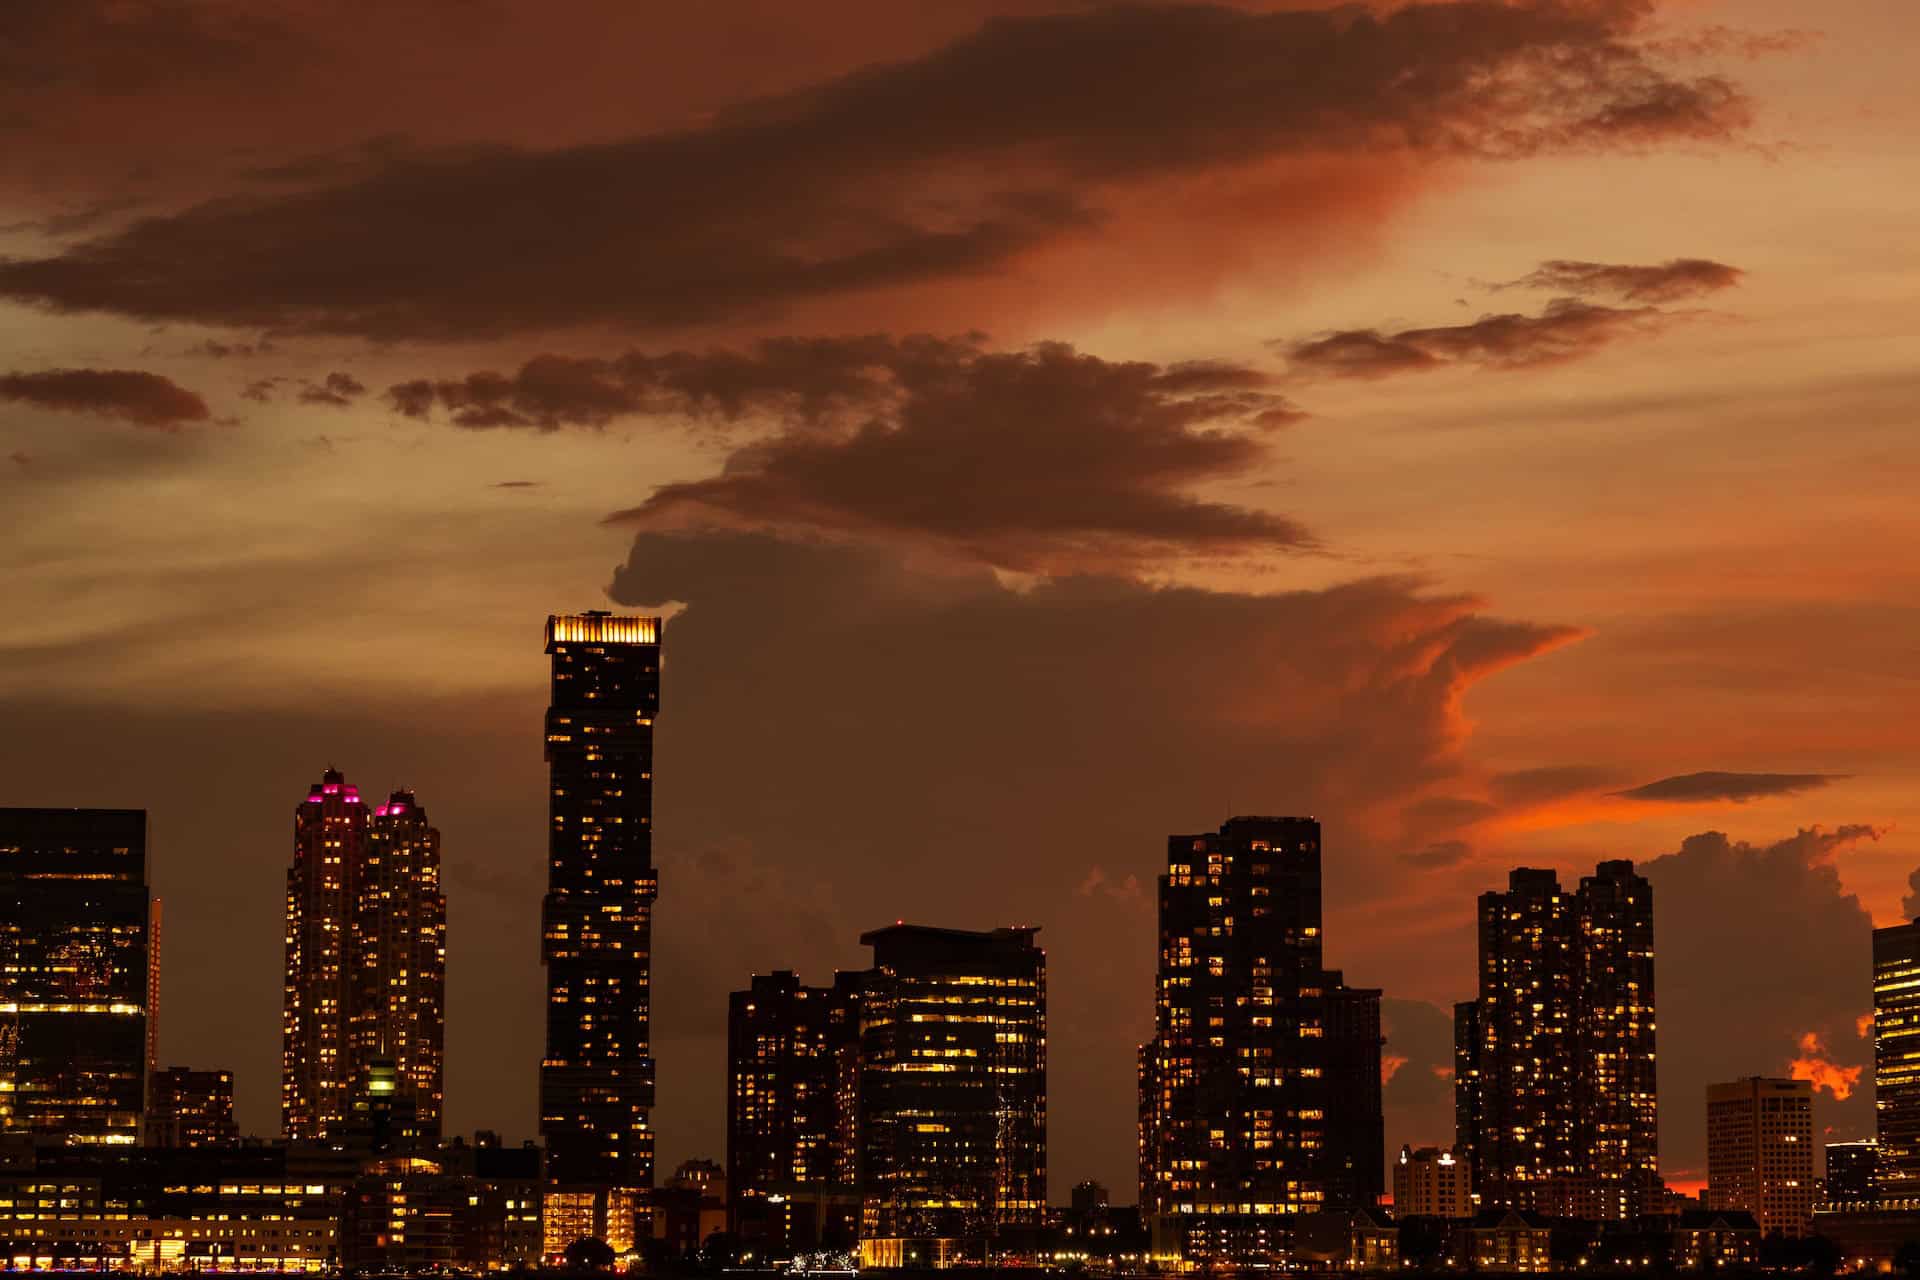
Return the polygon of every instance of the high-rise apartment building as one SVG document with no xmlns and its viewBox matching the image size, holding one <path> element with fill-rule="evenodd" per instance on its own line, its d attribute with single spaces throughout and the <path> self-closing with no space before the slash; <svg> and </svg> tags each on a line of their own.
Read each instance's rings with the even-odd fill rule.
<svg viewBox="0 0 1920 1280">
<path fill-rule="evenodd" d="M 0 1130 L 64 1138 L 70 1144 L 135 1144 L 138 1138 L 145 1098 L 148 896 L 146 881 L 146 813 L 139 810 L 0 808 Z"/>
<path fill-rule="evenodd" d="M 857 1184 L 859 1159 L 857 1116 L 861 993 L 867 983 L 864 972 L 841 972 L 829 987 L 805 987 L 791 970 L 754 976 L 748 989 L 731 993 L 728 1024 L 727 1176 L 730 1215 L 737 1233 L 750 1223 L 764 1228 L 770 1196 L 777 1205 L 806 1190 L 834 1188 L 849 1190 Z"/>
<path fill-rule="evenodd" d="M 1456 1009 L 1456 1111 L 1459 1147 L 1469 1157 L 1483 1206 L 1598 1219 L 1631 1218 L 1652 1204 L 1658 1189 L 1652 893 L 1628 861 L 1605 862 L 1571 894 L 1563 892 L 1553 872 L 1522 868 L 1511 873 L 1508 891 L 1483 894 L 1479 908 L 1479 998 Z"/>
<path fill-rule="evenodd" d="M 1876 1117 L 1879 1152 L 1879 1195 L 1893 1200 L 1920 1197 L 1920 921 L 1873 931 L 1873 973 Z"/>
<path fill-rule="evenodd" d="M 150 1084 L 150 1107 L 147 1119 L 148 1146 L 164 1148 L 231 1147 L 238 1145 L 239 1135 L 234 1113 L 232 1073 L 225 1071 L 170 1067 L 155 1073 Z"/>
<path fill-rule="evenodd" d="M 421 1118 L 420 1138 L 437 1135 L 442 1091 L 445 958 L 445 902 L 440 883 L 440 838 L 411 792 L 399 791 L 373 813 L 339 771 L 329 768 L 295 810 L 295 855 L 287 877 L 285 998 L 283 1028 L 282 1117 L 286 1137 L 307 1140 L 337 1137 L 361 1127 L 370 1106 L 383 1111 L 397 1104 Z M 404 1098 L 366 1097 L 375 1069 Z"/>
<path fill-rule="evenodd" d="M 355 1073 L 377 1063 L 391 1063 L 400 1088 L 407 1092 L 419 1135 L 429 1141 L 439 1137 L 443 1095 L 446 903 L 440 880 L 440 836 L 410 790 L 398 790 L 374 810 L 366 832 L 365 859 L 356 880 L 353 938 L 352 1003 L 347 1034 Z"/>
<path fill-rule="evenodd" d="M 859 1105 L 862 1265 L 880 1267 L 935 1264 L 963 1257 L 982 1259 L 1000 1234 L 1041 1225 L 1047 1213 L 1045 957 L 1032 928 L 1005 928 L 979 932 L 898 925 L 862 935 L 874 956 L 862 1004 Z"/>
<path fill-rule="evenodd" d="M 1254 1261 L 1284 1250 L 1284 1215 L 1375 1204 L 1383 1189 L 1378 991 L 1344 988 L 1340 974 L 1322 967 L 1320 825 L 1310 818 L 1235 817 L 1216 833 L 1170 837 L 1168 871 L 1159 880 L 1160 957 L 1156 982 L 1156 1036 L 1140 1051 L 1140 1208 L 1154 1228 L 1156 1250 L 1177 1250 L 1192 1258 Z"/>
<path fill-rule="evenodd" d="M 1707 1207 L 1711 1210 L 1740 1210 L 1753 1214 L 1763 1235 L 1779 1234 L 1795 1238 L 1807 1235 L 1816 1199 L 1811 1084 L 1801 1080 L 1749 1077 L 1736 1081 L 1708 1086 L 1706 1100 L 1708 1164 Z"/>
<path fill-rule="evenodd" d="M 1395 1218 L 1425 1217 L 1457 1220 L 1473 1218 L 1475 1211 L 1472 1197 L 1470 1162 L 1455 1149 L 1429 1147 L 1418 1149 L 1404 1145 L 1393 1167 L 1393 1208 Z"/>
<path fill-rule="evenodd" d="M 1877 1194 L 1879 1153 L 1877 1143 L 1871 1140 L 1828 1143 L 1825 1148 L 1825 1171 L 1822 1200 L 1833 1205 L 1857 1204 L 1876 1199 Z"/>
<path fill-rule="evenodd" d="M 552 667 L 545 737 L 550 776 L 548 886 L 542 913 L 542 956 L 547 982 L 546 1050 L 540 1069 L 540 1130 L 548 1152 L 548 1252 L 556 1255 L 580 1235 L 594 1235 L 620 1251 L 630 1250 L 653 1178 L 654 1143 L 650 1120 L 656 1080 L 650 1040 L 651 917 L 658 886 L 651 851 L 653 728 L 660 695 L 660 619 L 593 613 L 549 617 L 545 636 Z"/>
<path fill-rule="evenodd" d="M 294 858 L 287 875 L 283 1032 L 282 1127 L 288 1139 L 320 1139 L 341 1131 L 351 1110 L 351 1086 L 354 1070 L 348 1038 L 356 958 L 355 919 L 359 871 L 363 864 L 369 815 L 356 787 L 330 767 L 295 810 Z"/>
</svg>

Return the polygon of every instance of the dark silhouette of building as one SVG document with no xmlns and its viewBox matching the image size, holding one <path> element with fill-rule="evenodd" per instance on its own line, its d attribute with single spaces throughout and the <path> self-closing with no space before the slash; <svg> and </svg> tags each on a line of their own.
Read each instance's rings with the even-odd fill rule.
<svg viewBox="0 0 1920 1280">
<path fill-rule="evenodd" d="M 338 770 L 328 769 L 295 811 L 295 858 L 288 874 L 282 1097 L 283 1128 L 290 1139 L 320 1141 L 364 1128 L 368 1106 L 389 1113 L 401 1098 L 370 1098 L 358 1090 L 374 1078 L 404 1095 L 410 1138 L 429 1142 L 438 1136 L 442 1092 L 445 960 L 445 902 L 440 883 L 440 838 L 410 791 L 398 791 L 373 814 Z"/>
<path fill-rule="evenodd" d="M 138 1138 L 145 1100 L 146 1028 L 149 902 L 146 881 L 146 813 L 140 810 L 0 808 L 0 1130 L 55 1136 L 75 1144 L 135 1144 Z"/>
<path fill-rule="evenodd" d="M 1140 1053 L 1140 1203 L 1159 1253 L 1180 1253 L 1192 1260 L 1255 1261 L 1283 1256 L 1289 1238 L 1280 1221 L 1287 1215 L 1373 1206 L 1384 1187 L 1384 1137 L 1381 1113 L 1379 991 L 1344 987 L 1341 974 L 1323 968 L 1319 823 L 1310 818 L 1235 817 L 1214 833 L 1169 838 L 1167 872 L 1159 880 L 1160 955 L 1156 984 L 1156 1036 Z"/>
<path fill-rule="evenodd" d="M 654 1136 L 649 1122 L 656 1081 L 650 1042 L 651 917 L 658 886 L 651 853 L 653 730 L 660 693 L 660 621 L 592 612 L 547 619 L 545 648 L 551 659 L 551 690 L 545 737 L 550 776 L 548 890 L 543 903 L 542 957 L 547 977 L 546 1051 L 540 1070 L 540 1130 L 548 1151 L 548 1252 L 556 1258 L 573 1239 L 590 1235 L 625 1253 L 645 1237 L 646 1193 L 653 1184 Z"/>
<path fill-rule="evenodd" d="M 1877 1198 L 1879 1149 L 1875 1141 L 1830 1142 L 1825 1148 L 1825 1175 L 1822 1200 L 1829 1204 L 1863 1203 Z"/>
<path fill-rule="evenodd" d="M 348 1031 L 353 998 L 352 972 L 356 957 L 354 924 L 359 872 L 363 863 L 369 815 L 358 791 L 338 770 L 328 769 L 295 811 L 295 855 L 287 877 L 282 1093 L 282 1128 L 289 1139 L 316 1140 L 340 1132 L 351 1110 L 351 1083 L 355 1072 Z"/>
<path fill-rule="evenodd" d="M 1481 1205 L 1592 1219 L 1625 1219 L 1652 1207 L 1658 1196 L 1652 893 L 1628 861 L 1603 862 L 1573 895 L 1563 892 L 1553 872 L 1521 868 L 1511 872 L 1508 891 L 1483 894 L 1479 909 L 1479 999 L 1456 1009 L 1456 1110 L 1459 1144 L 1470 1159 Z"/>
<path fill-rule="evenodd" d="M 153 1074 L 149 1087 L 150 1107 L 147 1119 L 147 1144 L 163 1148 L 230 1147 L 238 1145 L 239 1135 L 233 1111 L 233 1077 L 229 1071 L 171 1067 Z"/>
<path fill-rule="evenodd" d="M 858 1175 L 857 1107 L 861 993 L 867 976 L 859 972 L 840 972 L 830 987 L 807 987 L 790 970 L 754 976 L 748 989 L 730 995 L 728 1028 L 727 1179 L 733 1231 L 769 1247 L 785 1247 L 785 1204 L 806 1192 L 855 1187 Z"/>
<path fill-rule="evenodd" d="M 1889 1200 L 1920 1198 L 1920 919 L 1910 923 L 1873 931 L 1873 973 L 1876 1118 L 1879 1154 L 1878 1195 Z"/>
<path fill-rule="evenodd" d="M 861 1251 L 864 1266 L 916 1265 L 992 1255 L 995 1240 L 1035 1231 L 1047 1217 L 1045 956 L 1034 940 L 1037 929 L 1021 927 L 978 932 L 898 925 L 862 935 L 875 959 L 863 999 L 859 1101 L 862 1205 Z"/>
<path fill-rule="evenodd" d="M 354 933 L 353 1001 L 349 1031 L 351 1060 L 358 1071 L 375 1062 L 392 1064 L 400 1086 L 409 1096 L 419 1138 L 430 1142 L 439 1138 L 443 1100 L 446 904 L 440 877 L 440 836 L 410 790 L 398 790 L 374 810 L 366 836 L 365 861 L 357 879 Z"/>
<path fill-rule="evenodd" d="M 371 1162 L 348 1187 L 340 1224 L 341 1251 L 347 1272 L 410 1275 L 457 1273 L 472 1274 L 538 1265 L 540 1252 L 541 1154 L 537 1147 L 508 1148 L 455 1141 L 433 1157 L 393 1156 Z"/>
</svg>

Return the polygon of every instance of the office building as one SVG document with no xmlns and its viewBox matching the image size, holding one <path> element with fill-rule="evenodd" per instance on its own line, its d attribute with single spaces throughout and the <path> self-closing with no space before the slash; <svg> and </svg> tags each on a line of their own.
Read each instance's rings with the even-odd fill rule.
<svg viewBox="0 0 1920 1280">
<path fill-rule="evenodd" d="M 356 877 L 349 1049 L 354 1074 L 370 1070 L 372 1063 L 390 1064 L 413 1113 L 413 1127 L 420 1140 L 430 1143 L 440 1137 L 443 1090 L 446 903 L 440 880 L 440 836 L 411 791 L 399 790 L 374 810 L 366 832 L 365 859 Z"/>
<path fill-rule="evenodd" d="M 1878 1144 L 1871 1140 L 1859 1141 L 1828 1143 L 1825 1148 L 1825 1172 L 1822 1200 L 1828 1204 L 1869 1203 L 1877 1198 Z"/>
<path fill-rule="evenodd" d="M 1610 1220 L 1629 1219 L 1650 1208 L 1658 1197 L 1652 894 L 1628 861 L 1605 862 L 1571 894 L 1563 892 L 1553 872 L 1522 868 L 1511 873 L 1508 891 L 1483 894 L 1479 906 L 1479 999 L 1456 1009 L 1456 1111 L 1459 1147 L 1469 1160 L 1483 1208 L 1514 1208 L 1557 1216 Z"/>
<path fill-rule="evenodd" d="M 407 1135 L 429 1143 L 438 1135 L 442 1092 L 445 959 L 445 901 L 440 882 L 440 838 L 411 791 L 397 791 L 373 813 L 337 769 L 328 769 L 295 810 L 294 857 L 287 879 L 282 1095 L 283 1130 L 290 1140 L 319 1141 L 366 1129 L 370 1112 L 387 1117 L 399 1106 L 408 1114 Z M 384 1096 L 371 1098 L 365 1091 L 377 1078 Z"/>
<path fill-rule="evenodd" d="M 1472 1219 L 1476 1213 L 1472 1198 L 1470 1162 L 1455 1149 L 1427 1147 L 1418 1150 L 1404 1145 L 1393 1167 L 1393 1208 L 1396 1219 L 1419 1217 L 1455 1220 Z"/>
<path fill-rule="evenodd" d="M 650 1227 L 645 1195 L 653 1183 L 654 1146 L 650 1118 L 656 1080 L 650 1040 L 651 917 L 657 889 L 651 846 L 653 727 L 660 703 L 660 620 L 591 613 L 549 617 L 544 638 L 552 669 L 545 738 L 549 778 L 548 888 L 542 910 L 542 956 L 547 982 L 546 1050 L 539 1073 L 540 1131 L 548 1153 L 548 1253 L 556 1256 L 576 1238 L 591 1236 L 627 1253 Z"/>
<path fill-rule="evenodd" d="M 898 925 L 862 935 L 875 961 L 863 996 L 860 1056 L 859 1118 L 863 1265 L 883 1268 L 991 1258 L 998 1239 L 1042 1226 L 1047 1214 L 1045 958 L 1031 927 L 977 932 Z"/>
<path fill-rule="evenodd" d="M 232 1074 L 227 1071 L 172 1067 L 154 1073 L 149 1089 L 150 1103 L 147 1125 L 148 1145 L 162 1148 L 227 1147 L 238 1146 L 239 1136 L 234 1114 Z"/>
<path fill-rule="evenodd" d="M 1169 838 L 1168 872 L 1159 879 L 1160 956 L 1156 981 L 1156 1035 L 1140 1052 L 1140 1204 L 1154 1234 L 1155 1252 L 1202 1260 L 1259 1262 L 1284 1255 L 1286 1215 L 1373 1206 L 1384 1189 L 1378 991 L 1345 988 L 1340 974 L 1323 969 L 1319 824 L 1310 818 L 1236 817 L 1215 833 Z"/>
<path fill-rule="evenodd" d="M 1732 1082 L 1707 1086 L 1708 1210 L 1743 1210 L 1755 1218 L 1763 1235 L 1806 1236 L 1816 1201 L 1811 1084 L 1801 1080 L 1749 1077 Z"/>
<path fill-rule="evenodd" d="M 146 816 L 143 810 L 0 809 L 0 1130 L 61 1138 L 68 1143 L 130 1145 L 138 1141 L 146 1091 L 149 902 L 146 881 Z"/>
<path fill-rule="evenodd" d="M 748 989 L 731 993 L 728 1024 L 727 1179 L 733 1231 L 777 1248 L 784 1246 L 784 1231 L 772 1230 L 787 1216 L 777 1208 L 804 1191 L 854 1187 L 858 1178 L 857 1108 L 861 993 L 866 983 L 863 972 L 838 973 L 831 987 L 806 987 L 791 970 L 754 976 Z"/>
<path fill-rule="evenodd" d="M 1878 1194 L 1885 1199 L 1912 1199 L 1920 1196 L 1920 921 L 1873 931 L 1874 1058 L 1877 1135 L 1879 1151 Z"/>
</svg>

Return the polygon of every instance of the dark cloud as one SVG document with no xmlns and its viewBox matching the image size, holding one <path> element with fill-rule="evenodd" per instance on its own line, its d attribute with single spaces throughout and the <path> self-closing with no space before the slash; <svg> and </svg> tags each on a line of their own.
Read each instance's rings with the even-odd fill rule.
<svg viewBox="0 0 1920 1280">
<path fill-rule="evenodd" d="M 368 389 L 357 379 L 347 372 L 330 372 L 322 381 L 305 383 L 298 398 L 301 403 L 338 407 L 347 407 Z"/>
<path fill-rule="evenodd" d="M 1920 868 L 1909 874 L 1908 885 L 1909 891 L 1902 899 L 1902 914 L 1910 920 L 1920 919 Z"/>
<path fill-rule="evenodd" d="M 1309 340 L 1279 344 L 1297 375 L 1370 379 L 1464 364 L 1492 370 L 1530 369 L 1585 358 L 1622 339 L 1656 333 L 1677 317 L 1655 307 L 1615 308 L 1564 297 L 1551 302 L 1539 316 L 1511 313 L 1486 315 L 1468 324 L 1403 330 L 1389 334 L 1375 329 L 1338 331 Z"/>
<path fill-rule="evenodd" d="M 1613 794 L 1623 798 L 1677 803 L 1723 801 L 1740 803 L 1759 798 L 1797 794 L 1827 786 L 1845 775 L 1746 773 L 1708 771 L 1670 777 Z"/>
<path fill-rule="evenodd" d="M 368 177 L 286 195 L 220 200 L 138 223 L 50 258 L 0 263 L 0 294 L 53 307 L 312 331 L 445 337 L 598 321 L 663 326 L 753 314 L 802 299 L 975 274 L 1066 236 L 1088 234 L 1128 203 L 1116 188 L 1249 164 L 1312 161 L 1322 156 L 1501 155 L 1727 137 L 1747 122 L 1743 97 L 1723 78 L 1676 78 L 1631 43 L 1646 6 L 1633 0 L 1515 3 L 1463 0 L 1393 9 L 1257 12 L 1204 5 L 1123 6 L 995 21 L 935 51 L 722 112 L 700 129 L 552 151 L 402 151 Z M 1258 210 L 1259 234 L 1272 240 L 1271 211 Z"/>
<path fill-rule="evenodd" d="M 219 359 L 240 358 L 276 353 L 279 349 L 270 338 L 263 336 L 253 342 L 226 342 L 213 339 L 207 339 L 187 349 L 185 354 Z"/>
<path fill-rule="evenodd" d="M 241 392 L 243 398 L 260 403 L 271 403 L 276 388 L 288 380 L 283 377 L 271 377 L 250 381 Z"/>
<path fill-rule="evenodd" d="M 527 480 L 509 480 L 494 482 L 491 487 L 501 489 L 510 489 L 523 490 L 541 487 L 542 482 Z"/>
<path fill-rule="evenodd" d="M 470 425 L 590 423 L 650 407 L 734 414 L 758 407 L 791 415 L 784 431 L 738 448 L 715 478 L 663 486 L 641 505 L 612 517 L 647 529 L 776 528 L 914 540 L 1005 568 L 1050 572 L 1120 565 L 1167 554 L 1216 554 L 1311 547 L 1308 532 L 1286 516 L 1194 497 L 1192 487 L 1246 473 L 1266 459 L 1263 431 L 1298 414 L 1258 373 L 1237 365 L 1112 363 L 1054 343 L 1015 353 L 985 352 L 970 342 L 923 339 L 826 341 L 774 348 L 762 359 L 628 357 L 616 362 L 534 362 L 515 379 L 482 374 L 457 384 L 402 385 L 389 394 L 400 411 L 425 414 L 429 403 L 447 404 Z"/>
<path fill-rule="evenodd" d="M 1704 1135 L 1696 1108 L 1707 1084 L 1747 1075 L 1785 1074 L 1811 1034 L 1826 1052 L 1818 1056 L 1842 1070 L 1871 1062 L 1871 1043 L 1861 1037 L 1857 1019 L 1871 1006 L 1871 916 L 1855 895 L 1844 889 L 1835 855 L 1881 833 L 1871 826 L 1855 824 L 1832 829 L 1810 828 L 1772 844 L 1752 845 L 1713 831 L 1689 837 L 1677 851 L 1639 866 L 1654 888 L 1658 955 L 1657 987 L 1664 1164 L 1667 1171 L 1704 1168 Z M 1837 1128 L 1839 1137 L 1871 1136 L 1873 1119 L 1870 1091 L 1861 1090 L 1845 1101 L 1822 1096 L 1816 1123 Z"/>
<path fill-rule="evenodd" d="M 199 395 L 180 386 L 163 376 L 143 371 L 88 369 L 58 369 L 37 372 L 0 374 L 0 401 L 11 401 L 50 410 L 91 414 L 118 419 L 141 427 L 174 432 L 186 424 L 210 419 L 209 407 Z"/>
<path fill-rule="evenodd" d="M 1745 274 L 1741 269 L 1707 259 L 1675 259 L 1659 265 L 1625 265 L 1551 259 L 1525 277 L 1498 287 L 1531 287 L 1579 297 L 1606 296 L 1646 304 L 1667 303 L 1696 297 L 1737 286 Z"/>
<path fill-rule="evenodd" d="M 1489 782 L 1490 793 L 1500 806 L 1524 807 L 1542 804 L 1569 796 L 1593 792 L 1617 785 L 1622 779 L 1618 770 L 1609 767 L 1589 765 L 1542 766 L 1497 774 Z"/>
<path fill-rule="evenodd" d="M 1410 866 L 1421 869 L 1441 869 L 1459 865 L 1471 857 L 1472 847 L 1463 840 L 1446 840 L 1433 843 L 1416 852 L 1401 855 L 1401 861 Z"/>
<path fill-rule="evenodd" d="M 32 455 L 23 450 L 14 450 L 9 455 L 10 462 L 20 466 L 30 465 L 34 460 Z"/>
</svg>

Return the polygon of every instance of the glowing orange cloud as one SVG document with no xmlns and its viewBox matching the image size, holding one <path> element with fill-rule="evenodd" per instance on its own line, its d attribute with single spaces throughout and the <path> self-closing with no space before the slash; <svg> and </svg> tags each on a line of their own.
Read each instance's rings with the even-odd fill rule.
<svg viewBox="0 0 1920 1280">
<path fill-rule="evenodd" d="M 1864 1069 L 1859 1066 L 1843 1066 L 1830 1059 L 1826 1045 L 1818 1033 L 1809 1031 L 1801 1036 L 1799 1042 L 1800 1055 L 1791 1062 L 1789 1070 L 1792 1079 L 1809 1081 L 1815 1091 L 1826 1090 L 1837 1100 L 1844 1100 L 1850 1097 Z"/>
<path fill-rule="evenodd" d="M 1404 1056 L 1387 1054 L 1382 1056 L 1381 1063 L 1381 1076 L 1383 1085 L 1390 1083 L 1401 1068 L 1408 1064 L 1409 1059 Z"/>
<path fill-rule="evenodd" d="M 1871 1011 L 1860 1015 L 1856 1020 L 1856 1035 L 1863 1039 L 1871 1037 L 1874 1026 L 1874 1015 Z"/>
</svg>

